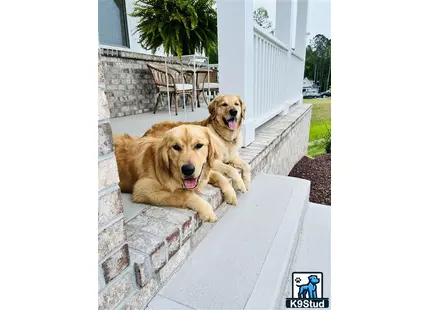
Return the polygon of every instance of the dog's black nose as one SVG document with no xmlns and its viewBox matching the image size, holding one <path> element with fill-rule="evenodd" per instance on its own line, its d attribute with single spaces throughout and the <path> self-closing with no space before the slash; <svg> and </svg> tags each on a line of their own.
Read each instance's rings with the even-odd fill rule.
<svg viewBox="0 0 430 310">
<path fill-rule="evenodd" d="M 181 167 L 181 170 L 184 176 L 190 176 L 195 172 L 195 168 L 193 164 L 186 164 Z"/>
<path fill-rule="evenodd" d="M 229 111 L 230 115 L 234 116 L 233 117 L 237 115 L 238 111 L 236 109 L 232 109 Z"/>
</svg>

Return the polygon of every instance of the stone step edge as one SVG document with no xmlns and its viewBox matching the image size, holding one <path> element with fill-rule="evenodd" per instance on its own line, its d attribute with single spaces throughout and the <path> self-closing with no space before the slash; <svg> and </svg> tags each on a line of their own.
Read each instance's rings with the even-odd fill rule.
<svg viewBox="0 0 430 310">
<path fill-rule="evenodd" d="M 123 301 L 117 309 L 133 309 L 140 304 L 147 304 L 156 293 L 170 278 L 179 268 L 189 255 L 204 238 L 216 223 L 203 223 L 199 218 L 197 212 L 187 209 L 183 209 L 167 207 L 162 207 L 147 205 L 142 211 L 132 218 L 127 220 L 125 225 L 130 253 L 130 265 L 133 267 L 135 292 Z M 212 205 L 219 220 L 231 206 L 225 203 L 220 189 L 211 185 L 207 185 L 200 196 L 206 200 Z M 142 220 L 164 226 L 161 234 L 152 233 L 147 231 L 135 232 L 139 229 L 131 227 L 133 222 L 137 220 Z M 146 239 L 152 241 L 145 244 L 145 249 L 133 245 L 133 238 L 140 235 L 144 235 Z M 169 246 L 176 236 L 176 246 L 170 253 Z M 238 168 L 238 172 L 242 175 L 241 171 Z M 187 230 L 183 229 L 186 225 Z M 154 262 L 156 265 L 154 269 Z"/>
<path fill-rule="evenodd" d="M 261 308 L 275 309 L 281 302 L 284 297 L 283 293 L 290 277 L 304 222 L 305 216 L 309 207 L 309 198 L 311 183 L 310 181 L 296 178 L 277 175 L 278 178 L 287 178 L 296 180 L 296 184 L 287 209 L 274 239 L 270 250 L 267 255 L 258 279 L 245 307 L 246 310 L 251 309 L 263 309 Z"/>
<path fill-rule="evenodd" d="M 183 244 L 157 272 L 149 268 L 150 262 L 149 256 L 131 247 L 130 246 L 131 256 L 130 263 L 131 267 L 134 271 L 134 292 L 127 296 L 116 309 L 144 309 L 150 301 L 156 294 L 169 280 L 177 270 L 179 270 L 188 257 L 214 226 L 217 223 L 209 223 L 205 222 L 200 225 Z M 223 202 L 215 211 L 218 218 L 221 219 L 228 209 L 234 207 Z M 140 282 L 142 278 L 142 273 L 147 276 L 145 282 Z"/>
</svg>

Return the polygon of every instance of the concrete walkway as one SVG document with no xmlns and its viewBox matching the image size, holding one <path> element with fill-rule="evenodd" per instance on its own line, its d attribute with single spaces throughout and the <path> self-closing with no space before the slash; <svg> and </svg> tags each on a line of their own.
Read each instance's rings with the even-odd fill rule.
<svg viewBox="0 0 430 310">
<path fill-rule="evenodd" d="M 284 281 L 291 276 L 286 274 L 293 259 L 299 238 L 303 219 L 307 208 L 310 182 L 305 180 L 262 173 L 256 176 L 251 183 L 253 190 L 239 197 L 238 206 L 229 210 L 191 254 L 182 267 L 160 291 L 150 303 L 147 309 L 155 310 L 162 309 L 211 309 L 215 310 L 250 309 L 275 309 L 280 299 L 284 301 Z"/>
<path fill-rule="evenodd" d="M 318 272 L 323 272 L 323 298 L 331 298 L 331 207 L 326 205 L 311 203 L 310 201 L 305 217 L 298 247 L 291 272 L 309 271 Z M 292 288 L 291 275 L 288 275 L 289 279 L 284 296 L 290 297 Z M 278 309 L 284 309 L 286 304 L 282 303 Z"/>
<path fill-rule="evenodd" d="M 153 125 L 160 122 L 169 120 L 174 121 L 200 121 L 208 117 L 209 115 L 207 107 L 205 103 L 201 103 L 201 108 L 196 108 L 194 112 L 192 111 L 190 106 L 188 106 L 186 111 L 180 107 L 178 111 L 178 115 L 175 116 L 174 107 L 171 112 L 171 120 L 168 111 L 162 110 L 155 113 L 150 112 L 111 119 L 112 132 L 115 134 L 121 134 L 126 133 L 132 136 L 141 136 Z"/>
</svg>

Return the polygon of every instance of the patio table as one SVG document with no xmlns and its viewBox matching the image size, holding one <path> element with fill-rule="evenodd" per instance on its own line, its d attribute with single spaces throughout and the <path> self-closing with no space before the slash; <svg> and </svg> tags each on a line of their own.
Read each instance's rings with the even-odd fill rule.
<svg viewBox="0 0 430 310">
<path fill-rule="evenodd" d="M 215 71 L 211 68 L 206 67 L 198 67 L 194 68 L 190 66 L 182 66 L 178 64 L 171 64 L 167 67 L 183 72 L 184 74 L 191 75 L 193 79 L 193 104 L 194 104 L 198 107 L 200 107 L 199 97 L 198 99 L 197 91 L 200 90 L 198 84 L 198 80 L 199 75 L 204 74 L 208 75 L 208 79 L 209 79 L 207 83 L 210 85 L 210 73 L 212 73 Z M 201 90 L 202 91 L 204 92 L 204 84 Z M 204 99 L 207 105 L 208 103 L 205 97 L 204 98 Z M 202 83 L 205 84 L 205 82 Z"/>
</svg>

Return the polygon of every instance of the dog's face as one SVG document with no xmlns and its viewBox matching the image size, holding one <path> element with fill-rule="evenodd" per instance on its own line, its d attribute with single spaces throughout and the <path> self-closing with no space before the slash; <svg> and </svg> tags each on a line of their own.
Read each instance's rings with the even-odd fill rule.
<svg viewBox="0 0 430 310">
<path fill-rule="evenodd" d="M 217 155 L 213 140 L 214 138 L 208 129 L 205 127 L 194 125 L 182 125 L 166 131 L 159 150 L 159 155 L 161 158 L 161 162 L 165 169 L 167 169 L 177 181 L 182 183 L 184 188 L 189 189 L 194 189 L 198 185 L 205 165 L 213 166 L 213 162 Z"/>
<path fill-rule="evenodd" d="M 236 130 L 241 126 L 242 122 L 245 118 L 245 113 L 246 107 L 239 95 L 218 95 L 209 105 L 208 107 L 211 117 L 219 126 L 224 127 L 232 131 Z"/>
<path fill-rule="evenodd" d="M 315 284 L 319 283 L 320 281 L 318 277 L 314 275 L 309 276 L 308 278 L 310 282 L 310 283 Z"/>
</svg>

